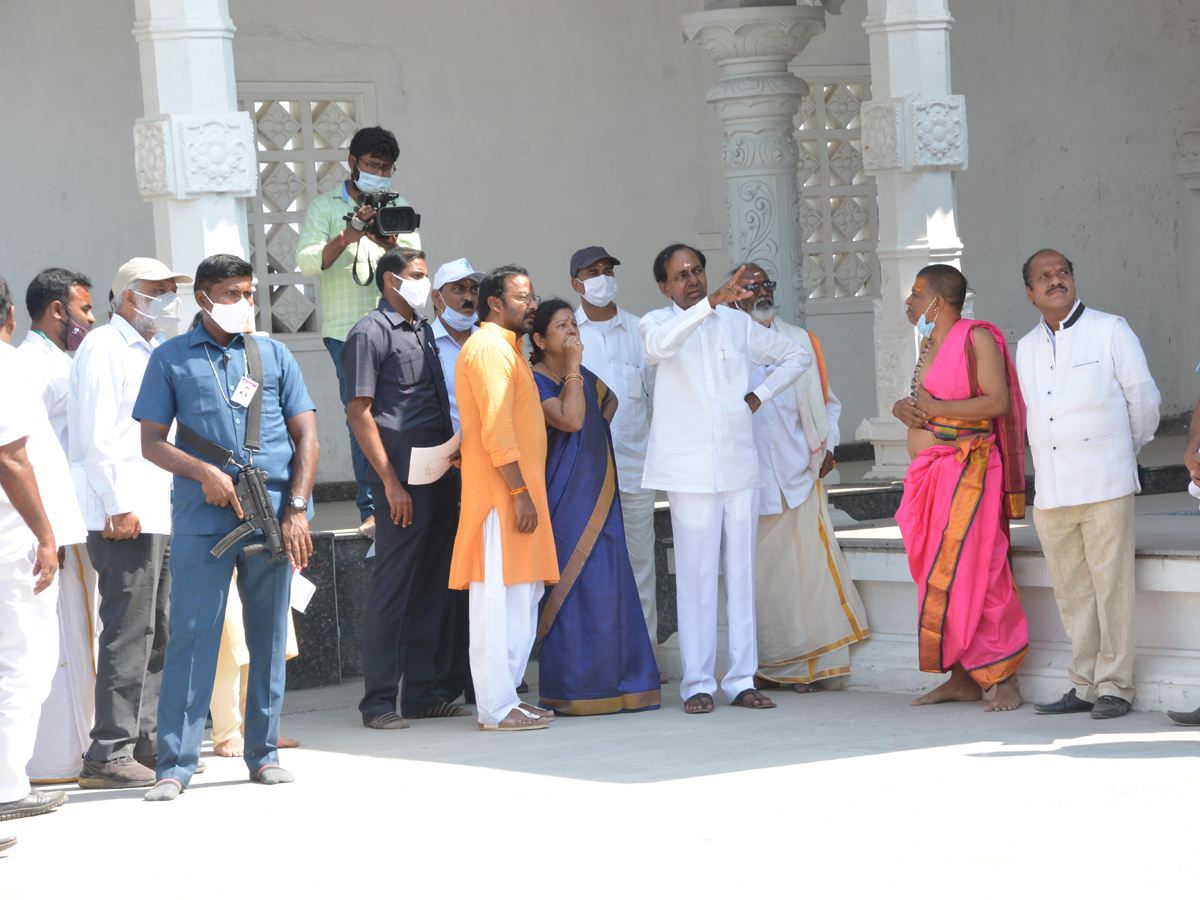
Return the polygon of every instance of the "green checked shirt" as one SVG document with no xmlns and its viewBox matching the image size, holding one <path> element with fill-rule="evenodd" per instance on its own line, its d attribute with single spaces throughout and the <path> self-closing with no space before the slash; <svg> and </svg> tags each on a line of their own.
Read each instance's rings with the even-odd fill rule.
<svg viewBox="0 0 1200 900">
<path fill-rule="evenodd" d="M 320 196 L 307 209 L 299 241 L 297 261 L 300 272 L 307 277 L 318 277 L 322 319 L 322 337 L 345 341 L 349 331 L 360 319 L 377 306 L 379 293 L 373 281 L 367 287 L 356 284 L 352 272 L 357 257 L 359 278 L 365 279 L 385 250 L 365 237 L 347 247 L 328 269 L 321 270 L 322 250 L 326 243 L 347 227 L 343 217 L 358 208 L 344 185 Z M 399 245 L 417 249 L 421 248 L 419 231 L 408 235 L 397 235 Z M 395 202 L 399 205 L 408 205 L 401 196 Z"/>
</svg>

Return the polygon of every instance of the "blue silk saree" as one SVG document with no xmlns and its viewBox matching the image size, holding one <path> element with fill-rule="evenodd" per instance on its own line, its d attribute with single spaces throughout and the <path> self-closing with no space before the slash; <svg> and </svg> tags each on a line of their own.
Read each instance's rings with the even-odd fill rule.
<svg viewBox="0 0 1200 900">
<path fill-rule="evenodd" d="M 549 427 L 546 472 L 548 501 L 561 578 L 558 584 L 548 587 L 540 603 L 536 643 L 541 704 L 567 715 L 592 715 L 659 708 L 661 695 L 658 672 L 626 547 L 609 425 L 600 412 L 609 389 L 592 372 L 581 368 L 587 407 L 582 430 L 571 434 Z M 561 385 L 535 371 L 541 400 L 559 396 Z"/>
</svg>

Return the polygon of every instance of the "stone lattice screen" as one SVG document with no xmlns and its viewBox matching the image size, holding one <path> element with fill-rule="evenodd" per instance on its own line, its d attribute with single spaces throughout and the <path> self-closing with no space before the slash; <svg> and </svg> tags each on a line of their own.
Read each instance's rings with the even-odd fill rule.
<svg viewBox="0 0 1200 900">
<path fill-rule="evenodd" d="M 257 282 L 258 327 L 275 335 L 320 334 L 320 307 L 316 278 L 304 278 L 297 269 L 296 256 L 301 227 L 308 204 L 320 194 L 338 187 L 349 175 L 346 163 L 348 143 L 358 127 L 375 122 L 374 85 L 358 84 L 241 83 L 238 87 L 238 107 L 250 113 L 254 121 L 259 172 L 259 191 L 255 198 L 246 202 L 251 256 Z"/>
<path fill-rule="evenodd" d="M 863 174 L 860 106 L 871 94 L 865 66 L 838 72 L 793 69 L 811 86 L 796 118 L 799 151 L 798 178 L 802 197 L 800 211 L 804 237 L 804 288 L 807 293 L 806 314 L 871 312 L 873 299 L 879 297 L 879 267 L 877 257 L 878 214 L 874 179 Z"/>
</svg>

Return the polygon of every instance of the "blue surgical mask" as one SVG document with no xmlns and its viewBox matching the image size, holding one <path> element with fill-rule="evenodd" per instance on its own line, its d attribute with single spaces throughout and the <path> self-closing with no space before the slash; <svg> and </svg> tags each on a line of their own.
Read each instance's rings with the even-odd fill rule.
<svg viewBox="0 0 1200 900">
<path fill-rule="evenodd" d="M 934 329 L 937 317 L 940 313 L 940 309 L 935 315 L 933 321 L 927 321 L 925 313 L 922 313 L 916 325 L 917 332 L 923 340 L 929 337 Z M 936 300 L 930 302 L 930 308 Z"/>
<path fill-rule="evenodd" d="M 476 313 L 464 314 L 446 306 L 442 312 L 441 317 L 446 326 L 458 332 L 464 332 L 469 331 L 476 321 Z"/>
<path fill-rule="evenodd" d="M 371 193 L 389 190 L 391 183 L 391 176 L 384 176 L 363 172 L 360 168 L 355 184 L 359 191 L 367 193 Z"/>
</svg>

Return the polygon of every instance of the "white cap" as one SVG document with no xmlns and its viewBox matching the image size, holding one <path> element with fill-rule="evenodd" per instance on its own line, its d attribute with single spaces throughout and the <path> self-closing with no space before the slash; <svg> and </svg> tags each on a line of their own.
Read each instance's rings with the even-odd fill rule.
<svg viewBox="0 0 1200 900">
<path fill-rule="evenodd" d="M 478 283 L 486 273 L 473 270 L 466 258 L 461 258 L 444 264 L 436 271 L 432 283 L 432 288 L 439 291 L 445 284 L 471 278 Z"/>
<path fill-rule="evenodd" d="M 112 290 L 115 300 L 120 298 L 121 293 L 132 283 L 139 280 L 152 281 L 173 280 L 177 282 L 193 283 L 193 276 L 172 272 L 167 265 L 156 259 L 150 258 L 134 258 L 120 267 L 113 281 Z"/>
</svg>

